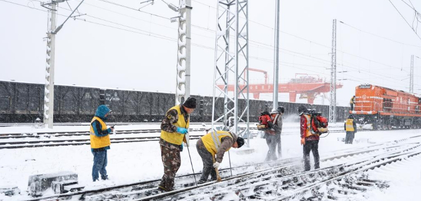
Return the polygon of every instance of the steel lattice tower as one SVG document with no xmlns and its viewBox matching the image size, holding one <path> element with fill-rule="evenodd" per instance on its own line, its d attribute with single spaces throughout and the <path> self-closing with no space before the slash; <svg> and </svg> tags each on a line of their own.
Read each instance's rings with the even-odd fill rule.
<svg viewBox="0 0 421 201">
<path fill-rule="evenodd" d="M 232 0 L 218 0 L 217 5 L 217 22 L 215 44 L 215 63 L 214 76 L 213 99 L 212 124 L 212 129 L 216 130 L 215 125 L 218 122 L 223 122 L 225 130 L 228 130 L 228 122 L 233 120 L 232 124 L 233 128 L 231 130 L 240 136 L 249 135 L 249 91 L 248 72 L 249 68 L 248 29 L 248 1 Z M 240 132 L 237 125 L 241 122 L 246 123 L 246 129 Z M 235 88 L 232 94 L 228 94 L 228 86 L 231 82 Z M 240 106 L 238 101 L 240 98 L 246 100 L 245 105 Z M 223 88 L 219 88 L 218 85 L 223 85 Z M 223 100 L 223 111 L 221 106 Z"/>
<path fill-rule="evenodd" d="M 335 123 L 336 121 L 336 19 L 333 20 L 332 37 L 332 50 L 331 55 L 332 53 L 331 73 L 330 92 L 330 97 L 329 116 L 329 122 Z"/>
</svg>

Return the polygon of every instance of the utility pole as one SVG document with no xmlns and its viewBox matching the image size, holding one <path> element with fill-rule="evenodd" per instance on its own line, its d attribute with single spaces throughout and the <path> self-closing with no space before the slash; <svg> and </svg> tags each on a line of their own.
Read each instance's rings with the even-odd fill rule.
<svg viewBox="0 0 421 201">
<path fill-rule="evenodd" d="M 278 83 L 279 71 L 279 24 L 280 0 L 275 0 L 275 31 L 274 36 L 275 34 L 274 41 L 274 64 L 273 73 L 274 71 L 273 80 L 273 87 L 274 85 L 273 94 L 273 108 L 271 109 L 277 109 L 278 107 L 278 89 L 279 81 Z"/>
<path fill-rule="evenodd" d="M 178 19 L 178 37 L 177 60 L 177 68 L 176 85 L 175 104 L 177 105 L 183 102 L 190 96 L 190 74 L 191 40 L 191 0 L 180 0 L 180 5 L 178 9 L 179 14 Z M 169 7 L 174 10 L 171 6 L 169 6 L 173 4 L 168 4 Z"/>
<path fill-rule="evenodd" d="M 410 81 L 409 92 L 412 93 L 414 92 L 414 55 L 411 55 L 410 73 Z"/>
<path fill-rule="evenodd" d="M 330 97 L 329 116 L 329 122 L 334 123 L 336 122 L 336 19 L 333 20 L 332 37 L 332 50 L 331 54 L 332 58 L 331 69 L 331 73 L 330 92 Z"/>
<path fill-rule="evenodd" d="M 41 3 L 41 6 L 48 9 L 49 20 L 47 25 L 49 29 L 47 33 L 47 49 L 46 54 L 47 52 L 46 61 L 46 80 L 44 92 L 44 124 L 48 126 L 48 128 L 53 128 L 54 108 L 54 80 L 55 58 L 55 36 L 61 29 L 67 21 L 85 0 L 82 0 L 78 5 L 60 26 L 56 27 L 56 20 L 57 4 L 64 2 L 66 0 L 52 0 L 48 3 Z"/>
<path fill-rule="evenodd" d="M 46 71 L 44 95 L 44 124 L 48 126 L 48 128 L 53 128 L 54 103 L 54 78 L 55 56 L 55 47 L 56 13 L 57 4 L 63 1 L 60 1 L 53 0 L 49 3 L 42 4 L 44 5 L 42 6 L 48 9 L 49 20 L 48 23 L 49 29 L 47 33 L 47 42 Z M 52 7 L 46 7 L 50 5 Z"/>
<path fill-rule="evenodd" d="M 279 33 L 280 27 L 279 25 L 280 21 L 279 17 L 280 11 L 280 0 L 275 0 L 275 25 L 274 52 L 274 68 L 273 73 L 274 71 L 273 84 L 274 88 L 273 95 L 273 108 L 271 109 L 276 110 L 278 107 L 278 91 L 279 79 L 278 81 L 279 73 Z M 278 150 L 279 154 L 279 157 L 282 157 L 282 149 Z M 282 146 L 282 141 L 283 140 L 279 139 L 279 144 L 280 142 Z M 281 135 L 278 137 L 281 138 Z"/>
</svg>

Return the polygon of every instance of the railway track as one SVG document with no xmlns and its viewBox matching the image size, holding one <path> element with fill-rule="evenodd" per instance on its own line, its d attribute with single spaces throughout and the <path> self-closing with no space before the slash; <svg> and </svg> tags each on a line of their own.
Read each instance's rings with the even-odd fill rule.
<svg viewBox="0 0 421 201">
<path fill-rule="evenodd" d="M 31 200 L 64 200 L 68 199 L 91 200 L 201 200 L 211 198 L 211 200 L 228 200 L 232 199 L 247 200 L 288 200 L 300 197 L 306 200 L 336 199 L 342 196 L 349 196 L 371 188 L 383 188 L 388 186 L 387 182 L 370 180 L 364 173 L 365 171 L 413 157 L 421 154 L 421 144 L 417 142 L 411 142 L 413 138 L 419 138 L 421 135 L 376 145 L 368 146 L 364 149 L 355 151 L 347 150 L 336 152 L 322 159 L 321 164 L 328 164 L 323 168 L 311 171 L 303 172 L 301 158 L 293 158 L 280 160 L 269 163 L 254 164 L 232 168 L 235 173 L 232 177 L 229 169 L 221 169 L 222 182 L 212 182 L 196 185 L 193 178 L 199 176 L 191 174 L 177 177 L 174 191 L 161 193 L 156 190 L 159 180 L 153 180 L 93 190 L 76 192 L 34 199 Z"/>
<path fill-rule="evenodd" d="M 62 132 L 41 132 L 34 134 L 22 133 L 4 134 L 0 134 L 0 149 L 34 148 L 39 147 L 67 146 L 84 145 L 90 144 L 89 131 L 64 131 Z M 159 140 L 159 135 L 156 133 L 160 133 L 160 129 L 136 129 L 132 130 L 120 130 L 116 132 L 116 135 L 112 135 L 111 139 L 110 139 L 112 143 L 127 143 L 134 142 L 157 141 Z M 198 128 L 194 129 L 191 129 L 190 139 L 197 139 L 203 136 L 195 133 L 206 130 L 203 128 Z M 154 133 L 157 135 L 145 135 L 150 133 Z"/>
<path fill-rule="evenodd" d="M 352 192 L 355 190 L 367 190 L 367 188 L 359 185 L 370 181 L 365 176 L 360 174 L 360 172 L 372 169 L 411 157 L 417 155 L 421 154 L 420 144 L 417 143 L 412 146 L 403 149 L 399 151 L 394 151 L 388 154 L 381 153 L 374 156 L 368 156 L 350 163 L 340 163 L 316 170 L 307 172 L 295 171 L 301 165 L 284 166 L 262 172 L 256 172 L 226 179 L 221 183 L 212 183 L 207 186 L 195 188 L 191 187 L 182 192 L 178 192 L 163 194 L 159 194 L 146 197 L 136 197 L 132 200 L 199 200 L 210 196 L 212 200 L 225 200 L 230 199 L 234 196 L 241 200 L 288 200 L 293 198 L 302 197 L 302 200 L 322 200 L 322 198 L 328 196 L 320 190 L 324 186 L 329 189 L 331 198 L 338 197 L 334 192 L 342 192 L 340 191 Z M 382 185 L 386 186 L 385 182 L 379 181 L 374 181 L 369 185 Z M 348 154 L 343 157 L 349 157 Z M 327 158 L 324 161 L 331 159 Z"/>
<path fill-rule="evenodd" d="M 6 133 L 0 134 L 0 149 L 7 149 L 30 148 L 44 147 L 65 146 L 69 146 L 86 145 L 90 144 L 89 131 L 63 131 L 59 132 L 48 132 L 26 133 Z M 117 130 L 116 135 L 111 135 L 111 143 L 128 143 L 139 142 L 158 141 L 159 137 L 160 129 L 147 128 L 145 129 Z M 200 127 L 190 128 L 190 139 L 199 139 L 204 133 L 207 128 Z M 295 134 L 294 130 L 290 128 L 286 128 L 286 132 L 283 134 L 289 134 L 287 133 Z M 336 130 L 329 131 L 333 133 L 338 132 L 344 132 L 336 128 Z M 250 128 L 250 131 L 256 133 L 258 129 Z"/>
<path fill-rule="evenodd" d="M 90 133 L 87 131 L 63 131 L 59 132 L 48 132 L 26 133 L 0 133 L 0 149 L 9 149 L 30 148 L 45 147 L 68 146 L 89 145 L 90 141 L 89 137 Z M 111 135 L 111 143 L 126 143 L 143 142 L 158 141 L 159 137 L 160 129 L 145 128 L 147 129 L 138 129 L 118 130 L 116 135 Z M 207 128 L 199 128 L 190 128 L 190 139 L 198 139 L 202 136 L 206 129 Z M 284 130 L 282 135 L 293 135 L 299 132 L 294 129 L 288 127 Z M 329 133 L 339 133 L 344 132 L 341 126 L 332 127 Z M 255 128 L 251 127 L 250 129 L 251 133 L 256 133 L 259 131 Z"/>
</svg>

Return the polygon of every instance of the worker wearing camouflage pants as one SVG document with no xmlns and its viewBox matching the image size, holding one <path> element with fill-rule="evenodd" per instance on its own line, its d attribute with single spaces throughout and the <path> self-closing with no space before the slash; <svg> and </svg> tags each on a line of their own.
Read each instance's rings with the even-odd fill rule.
<svg viewBox="0 0 421 201">
<path fill-rule="evenodd" d="M 177 105 L 169 109 L 166 114 L 162 121 L 161 126 L 161 134 L 159 142 L 161 151 L 161 158 L 163 163 L 164 169 L 164 174 L 161 180 L 158 190 L 165 191 L 172 191 L 174 187 L 174 182 L 175 176 L 178 170 L 181 165 L 181 159 L 180 152 L 183 151 L 183 142 L 188 143 L 185 135 L 188 131 L 190 119 L 190 115 L 196 107 L 196 99 L 189 97 L 183 104 Z"/>
<path fill-rule="evenodd" d="M 181 146 L 176 145 L 168 143 L 161 139 L 160 142 L 161 153 L 161 157 L 164 167 L 164 174 L 161 180 L 161 182 L 159 186 L 162 190 L 169 191 L 173 190 L 175 176 L 181 164 L 181 156 L 180 154 Z"/>
</svg>

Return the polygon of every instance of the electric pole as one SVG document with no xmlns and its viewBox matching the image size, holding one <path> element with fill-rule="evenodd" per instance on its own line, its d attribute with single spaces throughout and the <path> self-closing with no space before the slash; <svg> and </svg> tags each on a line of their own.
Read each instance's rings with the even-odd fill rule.
<svg viewBox="0 0 421 201">
<path fill-rule="evenodd" d="M 330 92 L 330 97 L 329 116 L 329 122 L 334 123 L 336 122 L 336 19 L 333 20 L 332 37 L 332 50 L 331 55 L 332 59 L 331 68 L 331 73 Z"/>
<path fill-rule="evenodd" d="M 272 110 L 276 110 L 278 107 L 278 91 L 279 79 L 278 81 L 279 73 L 279 29 L 280 29 L 279 25 L 280 21 L 279 17 L 280 11 L 280 0 L 275 0 L 275 31 L 274 36 L 275 34 L 274 41 L 274 68 L 273 73 L 274 71 L 273 84 L 274 88 L 273 95 L 273 106 Z M 279 156 L 280 157 L 282 157 L 282 149 L 278 150 Z M 280 138 L 279 143 L 283 142 Z M 281 138 L 281 135 L 278 137 Z"/>
<path fill-rule="evenodd" d="M 44 95 L 44 124 L 48 126 L 48 128 L 53 128 L 54 103 L 54 78 L 55 56 L 55 47 L 56 13 L 57 4 L 63 1 L 52 0 L 50 3 L 46 3 L 42 5 L 44 7 L 48 9 L 49 20 L 48 23 L 47 41 L 46 71 Z"/>
<path fill-rule="evenodd" d="M 278 84 L 279 70 L 279 14 L 280 0 L 275 0 L 275 31 L 274 36 L 275 34 L 274 41 L 274 64 L 273 73 L 274 71 L 273 80 L 273 84 L 274 88 L 273 93 L 273 108 L 271 109 L 277 109 L 278 105 L 278 88 L 279 82 Z"/>
<path fill-rule="evenodd" d="M 52 0 L 48 3 L 43 3 L 40 5 L 48 10 L 49 20 L 47 26 L 49 29 L 47 33 L 47 49 L 46 54 L 47 52 L 46 61 L 46 80 L 44 92 L 44 124 L 48 126 L 48 128 L 53 128 L 54 108 L 54 80 L 55 58 L 55 36 L 61 29 L 67 21 L 85 0 L 82 0 L 78 5 L 60 26 L 56 27 L 56 20 L 57 4 L 64 2 L 66 0 Z"/>
<path fill-rule="evenodd" d="M 414 55 L 411 55 L 410 71 L 410 81 L 409 92 L 412 93 L 414 92 Z"/>
<path fill-rule="evenodd" d="M 190 73 L 191 39 L 191 0 L 180 0 L 180 6 L 178 10 L 179 14 L 178 19 L 178 37 L 177 60 L 177 68 L 176 85 L 175 104 L 177 105 L 181 103 L 185 100 L 190 96 Z"/>
</svg>

